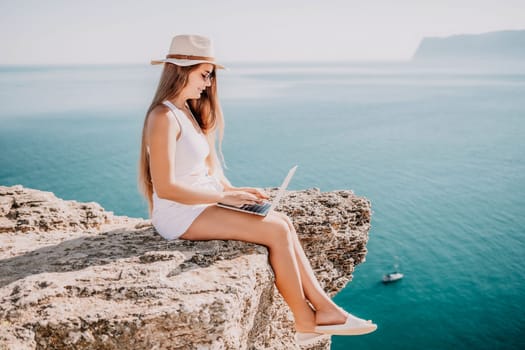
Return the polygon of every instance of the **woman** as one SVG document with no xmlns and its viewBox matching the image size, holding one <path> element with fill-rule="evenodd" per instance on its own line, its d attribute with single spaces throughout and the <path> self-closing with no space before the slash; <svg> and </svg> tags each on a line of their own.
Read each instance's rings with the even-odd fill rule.
<svg viewBox="0 0 525 350">
<path fill-rule="evenodd" d="M 219 158 L 224 122 L 217 94 L 217 85 L 215 70 L 225 68 L 214 61 L 210 39 L 196 35 L 180 35 L 173 38 L 169 52 L 165 59 L 155 60 L 151 64 L 165 64 L 157 91 L 145 118 L 142 139 L 139 182 L 142 190 L 148 201 L 153 224 L 160 235 L 167 239 L 206 240 L 239 240 L 263 245 L 269 248 L 269 260 L 274 271 L 276 286 L 293 313 L 298 341 L 304 343 L 326 334 L 334 335 L 353 335 L 369 333 L 378 327 L 373 323 L 354 317 L 337 306 L 326 294 L 317 281 L 300 244 L 291 220 L 284 214 L 272 211 L 265 217 L 237 212 L 215 206 L 217 202 L 238 206 L 257 203 L 269 198 L 262 190 L 249 187 L 235 188 L 224 176 Z M 216 150 L 216 134 L 218 138 L 219 153 Z"/>
</svg>

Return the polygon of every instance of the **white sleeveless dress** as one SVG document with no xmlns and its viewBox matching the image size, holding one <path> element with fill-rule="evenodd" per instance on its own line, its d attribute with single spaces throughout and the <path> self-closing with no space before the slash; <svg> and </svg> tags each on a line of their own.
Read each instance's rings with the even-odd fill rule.
<svg viewBox="0 0 525 350">
<path fill-rule="evenodd" d="M 216 177 L 208 175 L 208 169 L 205 163 L 205 160 L 209 153 L 209 147 L 204 134 L 197 131 L 193 124 L 182 110 L 178 109 L 175 105 L 168 101 L 164 101 L 163 104 L 170 108 L 175 119 L 179 125 L 181 133 L 179 138 L 176 142 L 176 147 L 174 167 L 174 173 L 175 181 L 181 183 L 204 189 L 220 192 L 224 190 L 222 185 Z M 193 222 L 210 204 L 187 205 L 178 202 L 160 198 L 153 192 L 153 201 L 152 224 L 161 236 L 169 240 L 176 239 L 183 235 Z"/>
</svg>

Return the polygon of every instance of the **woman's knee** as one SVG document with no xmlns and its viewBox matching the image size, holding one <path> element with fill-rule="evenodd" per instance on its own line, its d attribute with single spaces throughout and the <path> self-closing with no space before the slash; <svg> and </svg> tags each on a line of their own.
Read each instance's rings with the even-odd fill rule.
<svg viewBox="0 0 525 350">
<path fill-rule="evenodd" d="M 286 214 L 279 212 L 273 211 L 272 214 L 279 218 L 279 219 L 284 221 L 292 232 L 295 233 L 295 228 L 292 221 Z"/>
<path fill-rule="evenodd" d="M 269 218 L 271 220 L 268 234 L 270 239 L 270 247 L 284 247 L 290 245 L 292 242 L 292 233 L 286 221 L 281 218 L 276 216 Z"/>
</svg>

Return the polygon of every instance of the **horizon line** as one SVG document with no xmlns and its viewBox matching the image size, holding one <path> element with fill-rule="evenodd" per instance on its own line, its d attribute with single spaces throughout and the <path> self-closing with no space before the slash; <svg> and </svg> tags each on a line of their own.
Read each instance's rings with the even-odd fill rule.
<svg viewBox="0 0 525 350">
<path fill-rule="evenodd" d="M 321 60 L 224 60 L 220 63 L 236 65 L 239 64 L 295 64 L 301 65 L 310 64 L 319 64 L 328 63 L 332 64 L 337 63 L 355 64 L 364 63 L 406 63 L 415 61 L 411 58 L 409 59 L 371 59 L 351 60 L 347 59 Z M 61 62 L 53 63 L 0 63 L 0 67 L 36 67 L 59 66 L 115 66 L 119 65 L 132 66 L 152 66 L 149 62 L 101 62 L 95 63 L 81 62 L 59 63 Z"/>
</svg>

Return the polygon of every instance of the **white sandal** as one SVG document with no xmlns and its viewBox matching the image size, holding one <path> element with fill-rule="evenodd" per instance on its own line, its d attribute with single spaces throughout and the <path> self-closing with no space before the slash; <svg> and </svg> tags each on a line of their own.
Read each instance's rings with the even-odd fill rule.
<svg viewBox="0 0 525 350">
<path fill-rule="evenodd" d="M 377 329 L 377 325 L 371 322 L 354 316 L 348 313 L 347 319 L 345 323 L 341 324 L 331 325 L 322 325 L 315 327 L 314 331 L 317 333 L 333 335 L 361 335 L 371 333 Z"/>
</svg>

